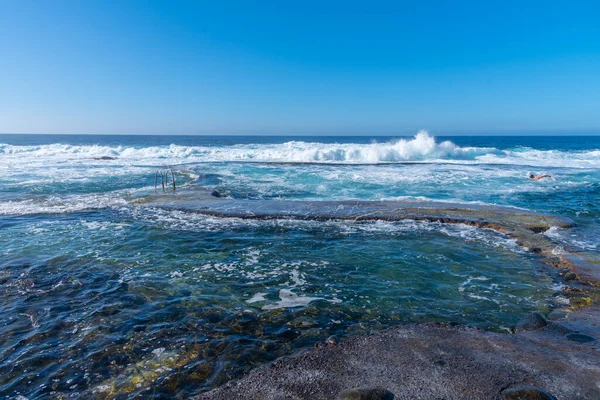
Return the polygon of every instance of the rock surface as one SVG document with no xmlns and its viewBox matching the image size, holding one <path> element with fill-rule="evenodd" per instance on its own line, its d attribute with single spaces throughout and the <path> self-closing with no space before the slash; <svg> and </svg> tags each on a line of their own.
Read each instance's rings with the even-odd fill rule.
<svg viewBox="0 0 600 400">
<path fill-rule="evenodd" d="M 558 399 L 600 399 L 600 345 L 598 341 L 584 343 L 568 340 L 561 329 L 553 329 L 554 323 L 543 329 L 522 332 L 514 335 L 493 333 L 465 327 L 434 324 L 400 326 L 372 336 L 357 336 L 334 346 L 326 346 L 288 358 L 281 359 L 251 372 L 240 380 L 230 382 L 212 391 L 200 395 L 197 399 L 308 399 L 313 400 L 338 398 L 343 391 L 352 388 L 385 388 L 394 394 L 394 399 L 470 399 L 475 400 L 504 399 L 553 399 L 542 395 L 553 396 Z M 568 326 L 597 336 L 600 330 L 594 318 L 600 311 L 600 306 L 586 307 L 587 318 L 577 319 L 568 322 Z M 539 391 L 519 392 L 518 388 L 525 383 Z M 520 394 L 539 397 L 515 397 Z"/>
<path fill-rule="evenodd" d="M 515 332 L 529 331 L 541 328 L 547 326 L 547 322 L 545 318 L 538 312 L 527 314 L 524 318 L 519 321 L 515 328 Z"/>
</svg>

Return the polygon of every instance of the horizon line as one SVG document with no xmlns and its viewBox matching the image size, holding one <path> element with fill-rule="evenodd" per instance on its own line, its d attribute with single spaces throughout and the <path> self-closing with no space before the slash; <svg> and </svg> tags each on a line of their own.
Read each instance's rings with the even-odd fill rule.
<svg viewBox="0 0 600 400">
<path fill-rule="evenodd" d="M 420 131 L 418 130 L 413 133 L 401 132 L 393 133 L 389 132 L 369 133 L 340 133 L 336 132 L 310 133 L 259 133 L 255 132 L 247 133 L 142 133 L 74 133 L 70 132 L 58 133 L 20 132 L 0 132 L 0 135 L 12 135 L 63 136 L 61 135 L 74 136 L 78 135 L 85 136 L 246 136 L 260 136 L 287 137 L 291 136 L 312 137 L 345 136 L 394 136 L 411 137 L 416 135 Z M 545 130 L 516 130 L 497 131 L 497 130 L 477 132 L 437 132 L 425 129 L 430 135 L 435 137 L 440 136 L 600 136 L 600 128 L 595 129 L 567 129 Z"/>
</svg>

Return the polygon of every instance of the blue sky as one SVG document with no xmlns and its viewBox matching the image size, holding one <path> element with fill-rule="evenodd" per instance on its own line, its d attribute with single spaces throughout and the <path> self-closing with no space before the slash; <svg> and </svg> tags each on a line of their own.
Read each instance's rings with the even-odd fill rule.
<svg viewBox="0 0 600 400">
<path fill-rule="evenodd" d="M 340 2 L 308 1 L 297 2 L 223 1 L 56 1 L 0 0 L 0 133 L 281 134 L 410 134 L 425 128 L 436 134 L 484 134 L 490 132 L 600 132 L 600 1 L 474 1 Z"/>
</svg>

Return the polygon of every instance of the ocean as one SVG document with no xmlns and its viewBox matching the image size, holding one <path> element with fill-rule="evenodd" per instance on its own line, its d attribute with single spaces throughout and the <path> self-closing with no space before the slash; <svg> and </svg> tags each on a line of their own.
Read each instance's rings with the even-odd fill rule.
<svg viewBox="0 0 600 400">
<path fill-rule="evenodd" d="M 301 204 L 316 209 L 330 202 L 354 202 L 359 206 L 372 202 L 501 206 L 520 212 L 526 210 L 573 220 L 573 228 L 552 227 L 541 233 L 553 243 L 555 254 L 569 251 L 598 261 L 600 229 L 600 136 L 480 136 L 434 137 L 423 131 L 413 137 L 365 137 L 0 135 L 0 350 L 0 398 L 143 398 L 185 397 L 209 390 L 275 359 L 307 349 L 333 335 L 340 339 L 375 332 L 400 324 L 436 322 L 464 324 L 507 334 L 521 317 L 532 310 L 546 314 L 570 301 L 561 294 L 563 283 L 555 270 L 541 261 L 540 256 L 504 233 L 468 225 L 410 220 L 275 217 L 251 218 L 252 204 L 281 209 Z M 158 194 L 176 202 L 180 193 L 193 193 L 213 193 L 232 214 L 217 215 L 142 205 Z M 157 170 L 172 170 L 177 185 L 174 193 L 156 186 Z M 529 180 L 529 174 L 552 176 L 538 181 Z"/>
</svg>

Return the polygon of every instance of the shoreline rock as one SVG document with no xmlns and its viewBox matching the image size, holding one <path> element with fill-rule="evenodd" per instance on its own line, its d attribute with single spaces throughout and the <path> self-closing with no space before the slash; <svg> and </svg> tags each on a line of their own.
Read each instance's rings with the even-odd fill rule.
<svg viewBox="0 0 600 400">
<path fill-rule="evenodd" d="M 493 399 L 600 399 L 600 380 L 597 373 L 600 368 L 600 344 L 598 340 L 585 341 L 600 334 L 600 306 L 593 305 L 584 309 L 586 315 L 578 319 L 576 311 L 558 322 L 548 323 L 543 329 L 525 330 L 515 334 L 494 333 L 467 327 L 444 324 L 412 324 L 391 328 L 378 334 L 353 337 L 334 346 L 325 346 L 274 362 L 258 368 L 242 378 L 197 396 L 196 400 L 253 399 L 308 399 L 312 400 L 341 398 L 341 393 L 358 388 L 383 388 L 393 394 L 395 399 L 420 399 L 431 398 L 484 400 Z M 585 340 L 575 341 L 568 338 L 564 330 L 574 328 L 584 333 L 577 333 Z"/>
</svg>

